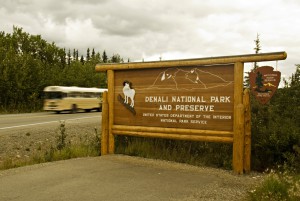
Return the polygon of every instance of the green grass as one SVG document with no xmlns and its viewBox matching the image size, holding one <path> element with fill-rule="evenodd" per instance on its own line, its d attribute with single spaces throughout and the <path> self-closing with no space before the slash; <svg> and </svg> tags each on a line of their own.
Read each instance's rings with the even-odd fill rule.
<svg viewBox="0 0 300 201">
<path fill-rule="evenodd" d="M 163 139 L 159 139 L 143 138 L 123 136 L 117 136 L 116 141 L 116 153 L 142 157 L 172 161 L 202 166 L 204 165 L 214 167 L 220 167 L 226 169 L 232 169 L 232 144 L 217 143 L 199 142 L 183 141 Z"/>
<path fill-rule="evenodd" d="M 0 162 L 0 170 L 2 170 L 24 166 L 61 160 L 65 160 L 73 158 L 84 157 L 90 157 L 99 156 L 101 148 L 100 141 L 100 136 L 97 129 L 95 127 L 94 132 L 95 132 L 94 137 L 92 134 L 88 139 L 88 135 L 84 138 L 80 138 L 80 140 L 72 143 L 72 145 L 70 141 L 67 141 L 68 137 L 65 127 L 65 122 L 60 122 L 58 135 L 56 137 L 56 141 L 54 145 L 49 146 L 49 149 L 43 150 L 39 145 L 31 156 L 23 158 L 14 158 L 8 157 L 1 161 Z M 30 135 L 29 133 L 25 135 Z"/>
<path fill-rule="evenodd" d="M 249 192 L 249 200 L 252 201 L 296 201 L 300 200 L 300 174 L 296 174 L 289 172 L 279 173 L 271 172 L 263 182 L 263 183 L 258 186 L 253 190 Z"/>
<path fill-rule="evenodd" d="M 20 167 L 30 165 L 48 162 L 71 159 L 71 158 L 88 157 L 93 157 L 98 156 L 100 155 L 100 151 L 97 147 L 89 145 L 83 144 L 79 144 L 77 145 L 73 145 L 62 148 L 64 149 L 58 150 L 52 147 L 48 150 L 42 153 L 37 153 L 27 158 L 20 159 L 8 158 L 4 159 L 2 163 L 0 163 L 0 170 L 2 170 Z"/>
</svg>

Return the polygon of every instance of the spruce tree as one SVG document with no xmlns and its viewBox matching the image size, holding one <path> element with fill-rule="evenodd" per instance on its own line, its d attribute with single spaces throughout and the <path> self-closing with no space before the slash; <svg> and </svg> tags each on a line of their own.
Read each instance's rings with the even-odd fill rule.
<svg viewBox="0 0 300 201">
<path fill-rule="evenodd" d="M 95 51 L 93 47 L 91 58 L 92 56 L 93 60 L 95 56 Z"/>
<path fill-rule="evenodd" d="M 261 48 L 259 36 L 258 32 L 257 34 L 257 37 L 255 41 L 254 39 L 255 45 L 255 49 L 254 47 L 255 53 L 256 54 L 258 54 L 260 52 Z M 257 62 L 254 62 L 254 66 L 253 70 L 256 70 L 258 67 Z"/>
<path fill-rule="evenodd" d="M 250 86 L 249 74 L 252 71 L 256 70 L 259 66 L 258 67 L 257 62 L 254 62 L 254 66 L 253 67 L 250 71 L 250 72 L 246 72 L 246 74 L 244 78 L 244 86 L 245 88 L 249 88 Z M 255 49 L 254 47 L 255 53 L 256 54 L 258 54 L 260 52 L 261 48 L 259 36 L 259 35 L 258 33 L 255 41 L 254 39 L 255 45 Z"/>
<path fill-rule="evenodd" d="M 67 62 L 68 60 L 67 64 L 70 65 L 71 61 L 71 53 L 69 48 L 68 53 L 68 58 Z"/>
<path fill-rule="evenodd" d="M 73 49 L 73 61 L 77 60 L 75 59 L 76 57 L 76 51 L 77 50 Z"/>
<path fill-rule="evenodd" d="M 62 52 L 61 50 L 60 57 L 62 67 L 65 67 L 66 61 L 66 57 L 67 55 L 64 47 Z"/>
<path fill-rule="evenodd" d="M 104 63 L 107 63 L 108 59 L 107 55 L 106 54 L 105 49 L 102 55 L 102 59 Z"/>
<path fill-rule="evenodd" d="M 80 61 L 82 64 L 83 66 L 84 64 L 84 58 L 82 54 L 80 60 Z"/>
<path fill-rule="evenodd" d="M 90 59 L 90 49 L 88 48 L 87 50 L 86 61 L 89 61 Z"/>
</svg>

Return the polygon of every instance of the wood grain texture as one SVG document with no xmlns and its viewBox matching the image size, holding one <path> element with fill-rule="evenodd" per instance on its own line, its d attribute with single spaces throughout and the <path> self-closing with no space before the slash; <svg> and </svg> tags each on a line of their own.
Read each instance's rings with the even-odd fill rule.
<svg viewBox="0 0 300 201">
<path fill-rule="evenodd" d="M 244 64 L 240 62 L 236 62 L 234 66 L 234 83 L 235 81 L 234 90 L 234 127 L 233 125 L 234 131 L 233 152 L 233 169 L 235 173 L 239 174 L 243 174 L 244 154 L 244 114 L 243 95 L 243 82 Z"/>
<path fill-rule="evenodd" d="M 236 117 L 234 122 L 235 122 L 233 146 L 233 171 L 238 174 L 243 174 L 244 166 L 243 168 L 244 162 L 244 105 L 242 104 L 240 104 L 235 108 L 236 112 Z"/>
<path fill-rule="evenodd" d="M 108 152 L 108 139 L 109 133 L 108 112 L 108 103 L 107 98 L 107 94 L 106 90 L 103 94 L 102 101 L 102 125 L 101 142 L 101 155 L 106 155 Z"/>
<path fill-rule="evenodd" d="M 249 173 L 251 170 L 251 119 L 250 96 L 250 92 L 249 88 L 244 90 L 243 103 L 245 107 L 245 138 L 244 147 L 245 145 L 244 152 L 244 169 L 245 173 Z"/>
<path fill-rule="evenodd" d="M 143 132 L 127 131 L 117 130 L 113 130 L 113 134 L 120 135 L 126 135 L 140 137 L 160 138 L 167 139 L 180 140 L 197 141 L 216 142 L 231 143 L 233 142 L 233 138 L 231 137 L 224 137 L 210 136 L 206 136 L 188 135 L 184 135 L 174 134 L 170 133 L 170 134 L 163 133 Z"/>
<path fill-rule="evenodd" d="M 96 64 L 95 70 L 99 72 L 103 71 L 112 70 L 138 69 L 155 68 L 165 68 L 181 66 L 188 66 L 203 65 L 220 64 L 224 64 L 240 62 L 244 63 L 249 62 L 273 61 L 278 60 L 283 60 L 287 58 L 287 52 L 273 52 L 271 53 L 265 53 L 253 54 L 239 55 L 229 56 L 213 57 L 201 58 L 181 60 L 177 60 L 146 62 L 123 63 Z"/>
<path fill-rule="evenodd" d="M 109 143 L 108 152 L 109 154 L 113 154 L 115 149 L 115 146 L 114 137 L 112 133 L 112 128 L 114 121 L 114 84 L 114 71 L 110 70 L 109 69 L 107 73 L 108 85 L 108 95 L 109 113 L 109 134 L 108 139 Z"/>
<path fill-rule="evenodd" d="M 113 125 L 112 129 L 115 131 L 120 130 L 132 131 L 137 132 L 143 132 L 162 133 L 168 134 L 172 133 L 176 134 L 193 135 L 197 135 L 218 136 L 226 136 L 233 137 L 233 132 L 228 131 L 224 131 L 204 130 L 187 129 L 169 128 L 151 127 L 135 126 L 117 125 Z"/>
</svg>

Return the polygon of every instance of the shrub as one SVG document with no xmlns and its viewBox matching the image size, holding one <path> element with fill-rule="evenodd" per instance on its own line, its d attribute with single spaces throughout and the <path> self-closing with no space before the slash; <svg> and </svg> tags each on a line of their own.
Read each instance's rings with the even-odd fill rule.
<svg viewBox="0 0 300 201">
<path fill-rule="evenodd" d="M 232 157 L 232 144 L 215 143 L 201 142 L 183 141 L 164 139 L 160 139 L 144 138 L 124 136 L 117 136 L 116 141 L 116 153 L 127 154 L 127 155 L 158 159 L 174 161 L 178 162 L 187 163 L 194 165 L 206 165 L 216 167 L 222 167 L 227 169 L 231 169 Z"/>
<path fill-rule="evenodd" d="M 249 200 L 254 201 L 293 201 L 300 200 L 300 175 L 295 175 L 292 173 L 288 172 L 280 173 L 281 172 L 276 173 L 272 171 L 263 182 L 262 184 L 257 187 L 253 190 L 249 192 Z"/>
<path fill-rule="evenodd" d="M 300 87 L 286 87 L 288 88 L 279 89 L 272 99 L 270 103 L 266 105 L 261 105 L 252 97 L 251 103 L 252 111 L 252 167 L 256 170 L 260 170 L 262 171 L 268 168 L 276 167 L 278 165 L 282 165 L 286 163 L 295 168 L 300 172 L 300 164 L 299 166 L 300 156 L 299 148 L 300 144 L 300 128 L 299 124 L 300 120 L 300 113 L 298 112 L 300 108 Z"/>
</svg>

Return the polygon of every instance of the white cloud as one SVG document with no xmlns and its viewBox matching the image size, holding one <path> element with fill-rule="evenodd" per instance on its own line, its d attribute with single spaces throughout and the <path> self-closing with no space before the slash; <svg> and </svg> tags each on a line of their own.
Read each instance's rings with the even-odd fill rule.
<svg viewBox="0 0 300 201">
<path fill-rule="evenodd" d="M 139 60 L 143 58 L 147 60 L 154 59 L 180 59 L 187 58 L 245 54 L 254 53 L 254 40 L 259 32 L 263 52 L 269 52 L 286 51 L 288 55 L 287 61 L 278 61 L 282 74 L 291 75 L 295 70 L 294 64 L 299 63 L 300 29 L 299 25 L 300 13 L 300 2 L 296 0 L 255 0 L 251 1 L 241 0 L 232 0 L 224 1 L 214 0 L 200 1 L 192 0 L 188 1 L 170 0 L 130 0 L 126 1 L 118 0 L 90 0 L 86 1 L 72 0 L 59 1 L 55 0 L 3 0 L 0 6 L 0 22 L 2 31 L 11 32 L 13 25 L 21 27 L 30 34 L 39 34 L 47 40 L 67 49 L 79 49 L 80 54 L 85 54 L 88 47 L 101 52 L 105 49 L 110 56 L 115 53 L 120 54 L 124 59 Z M 250 68 L 251 64 L 246 64 L 246 70 Z M 275 62 L 270 62 L 273 67 Z"/>
</svg>

